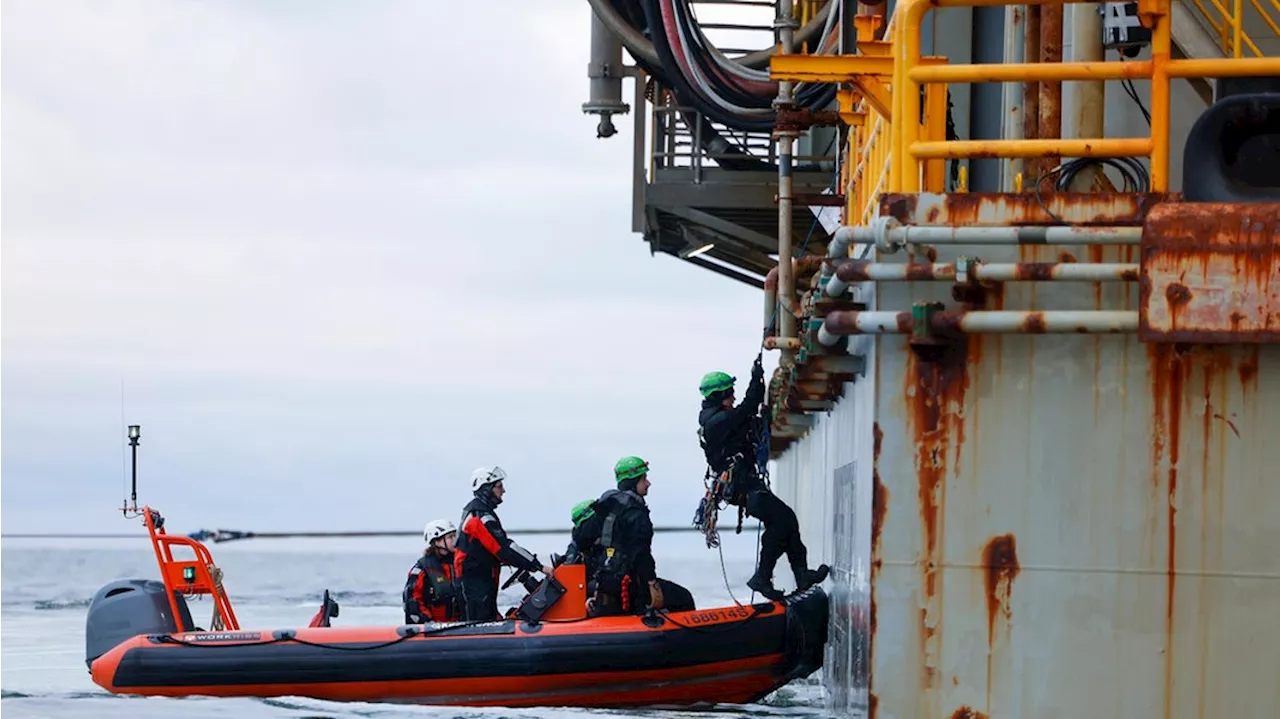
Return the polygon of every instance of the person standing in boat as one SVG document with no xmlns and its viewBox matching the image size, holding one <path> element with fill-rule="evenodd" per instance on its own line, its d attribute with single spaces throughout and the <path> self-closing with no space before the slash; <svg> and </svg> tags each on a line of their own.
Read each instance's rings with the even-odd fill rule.
<svg viewBox="0 0 1280 719">
<path fill-rule="evenodd" d="M 519 546 L 507 536 L 495 512 L 505 493 L 505 473 L 499 466 L 476 468 L 471 476 L 474 497 L 464 508 L 454 555 L 454 569 L 462 591 L 463 618 L 468 621 L 486 621 L 500 618 L 497 606 L 497 598 L 501 566 L 506 565 L 533 572 L 540 571 L 549 574 L 554 570 L 542 564 L 534 554 Z"/>
<path fill-rule="evenodd" d="M 751 381 L 741 404 L 734 406 L 735 378 L 721 371 L 706 373 L 699 384 L 703 399 L 699 420 L 699 436 L 709 468 L 715 477 L 730 473 L 724 499 L 727 503 L 744 508 L 747 514 L 760 520 L 764 526 L 757 568 L 746 586 L 772 600 L 782 599 L 784 595 L 774 587 L 772 579 L 777 560 L 785 553 L 793 570 L 798 592 L 826 580 L 830 568 L 824 564 L 814 570 L 808 569 L 806 548 L 801 539 L 797 517 L 790 507 L 770 491 L 757 470 L 757 438 L 755 434 L 755 419 L 765 395 L 761 358 L 757 357 L 752 369 Z"/>
<path fill-rule="evenodd" d="M 574 536 L 579 548 L 595 546 L 597 555 L 596 567 L 588 566 L 589 575 L 596 583 L 588 608 L 591 615 L 643 613 L 648 609 L 667 609 L 671 611 L 688 611 L 696 608 L 691 593 L 684 587 L 656 576 L 656 565 L 652 552 L 653 527 L 645 497 L 649 491 L 648 463 L 639 457 L 630 456 L 619 459 L 614 468 L 616 488 L 606 491 L 591 507 L 592 514 L 584 519 Z"/>
<path fill-rule="evenodd" d="M 423 537 L 427 545 L 422 555 L 410 571 L 402 594 L 406 624 L 420 624 L 430 622 L 447 622 L 456 621 L 460 615 L 454 568 L 454 547 L 458 531 L 451 521 L 443 519 L 430 521 L 425 527 Z"/>
</svg>

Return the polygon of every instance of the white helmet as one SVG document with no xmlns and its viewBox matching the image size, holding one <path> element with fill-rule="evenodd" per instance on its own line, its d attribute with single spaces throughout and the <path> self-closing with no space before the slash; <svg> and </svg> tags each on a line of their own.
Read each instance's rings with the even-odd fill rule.
<svg viewBox="0 0 1280 719">
<path fill-rule="evenodd" d="M 425 542 L 430 543 L 437 539 L 441 538 L 452 532 L 457 532 L 456 526 L 451 521 L 444 519 L 438 519 L 427 523 L 424 529 L 423 537 Z"/>
<path fill-rule="evenodd" d="M 482 487 L 504 481 L 506 478 L 505 472 L 497 465 L 480 467 L 474 470 L 471 475 L 471 480 L 473 491 L 480 489 Z"/>
</svg>

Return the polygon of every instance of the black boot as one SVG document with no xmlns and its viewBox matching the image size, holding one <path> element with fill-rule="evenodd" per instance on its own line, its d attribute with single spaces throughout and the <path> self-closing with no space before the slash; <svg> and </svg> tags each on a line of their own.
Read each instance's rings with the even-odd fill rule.
<svg viewBox="0 0 1280 719">
<path fill-rule="evenodd" d="M 747 586 L 772 601 L 778 601 L 782 599 L 784 594 L 773 586 L 772 577 L 774 568 L 781 552 L 778 548 L 772 545 L 762 543 L 758 564 L 755 574 L 747 581 Z"/>
<path fill-rule="evenodd" d="M 796 576 L 797 588 L 797 592 L 803 591 L 815 585 L 820 584 L 829 576 L 829 566 L 825 564 L 821 564 L 816 570 L 802 569 L 793 570 Z"/>
<path fill-rule="evenodd" d="M 766 598 L 772 601 L 779 601 L 784 598 L 784 594 L 773 586 L 771 579 L 763 576 L 758 572 L 747 581 L 747 586 L 754 591 L 759 593 Z"/>
</svg>

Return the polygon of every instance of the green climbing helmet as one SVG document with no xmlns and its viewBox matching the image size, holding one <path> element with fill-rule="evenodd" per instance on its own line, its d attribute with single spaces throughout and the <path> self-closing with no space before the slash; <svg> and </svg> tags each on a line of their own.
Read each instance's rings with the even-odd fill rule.
<svg viewBox="0 0 1280 719">
<path fill-rule="evenodd" d="M 699 389 L 703 398 L 707 398 L 713 394 L 726 390 L 733 389 L 736 379 L 726 373 L 719 371 L 713 371 L 704 375 L 700 383 Z"/>
<path fill-rule="evenodd" d="M 643 476 L 647 474 L 649 467 L 648 463 L 639 457 L 633 456 L 629 456 L 621 459 L 616 463 L 614 468 L 615 478 L 618 483 Z"/>
<path fill-rule="evenodd" d="M 595 512 L 592 508 L 594 501 L 589 499 L 578 503 L 571 509 L 571 520 L 575 527 L 579 526 L 582 522 L 591 517 Z"/>
</svg>

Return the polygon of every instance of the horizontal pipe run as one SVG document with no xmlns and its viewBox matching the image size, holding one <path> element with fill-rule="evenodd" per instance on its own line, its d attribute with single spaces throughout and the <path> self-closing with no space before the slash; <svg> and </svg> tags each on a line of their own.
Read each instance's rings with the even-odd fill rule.
<svg viewBox="0 0 1280 719">
<path fill-rule="evenodd" d="M 1154 64 L 1150 61 L 1130 62 L 1093 62 L 945 65 L 923 65 L 912 68 L 908 73 L 909 79 L 921 83 L 1026 82 L 1043 81 L 1072 81 L 1138 79 L 1150 79 Z"/>
<path fill-rule="evenodd" d="M 913 142 L 910 146 L 910 154 L 917 159 L 1007 158 L 1016 157 L 1028 158 L 1041 157 L 1145 157 L 1151 154 L 1154 144 L 1150 138 L 1086 138 L 1081 139 L 999 140 L 980 140 Z"/>
<path fill-rule="evenodd" d="M 890 216 L 880 218 L 880 226 L 859 226 L 851 228 L 852 242 L 860 244 L 881 244 L 881 250 L 895 251 L 906 243 L 927 244 L 1009 245 L 1036 244 L 1140 245 L 1143 229 L 1139 226 L 971 226 L 960 227 L 900 225 Z"/>
<path fill-rule="evenodd" d="M 1166 71 L 1171 78 L 1206 78 L 1272 76 L 1280 75 L 1280 57 L 1271 56 L 1250 58 L 1204 58 L 1169 60 L 1166 64 Z"/>
<path fill-rule="evenodd" d="M 763 346 L 768 350 L 778 350 L 782 349 L 791 350 L 797 350 L 802 348 L 803 342 L 798 337 L 786 338 L 775 336 L 770 336 L 765 338 Z"/>
<path fill-rule="evenodd" d="M 976 280 L 1004 282 L 1023 281 L 1078 281 L 1082 282 L 1123 281 L 1130 282 L 1138 280 L 1140 271 L 1139 264 L 1075 263 L 989 263 L 973 262 L 966 273 Z M 914 281 L 957 280 L 957 265 L 953 263 L 922 263 L 916 264 L 894 263 L 877 263 L 860 261 L 843 263 L 836 271 L 836 278 L 845 282 L 884 281 Z"/>
<path fill-rule="evenodd" d="M 1139 314 L 1135 311 L 938 311 L 928 317 L 928 329 L 931 334 L 1026 334 L 1075 333 L 1088 334 L 1137 332 Z M 842 335 L 859 334 L 912 334 L 914 326 L 912 311 L 837 311 L 827 315 L 819 334 L 819 342 L 828 346 L 836 343 Z"/>
</svg>

